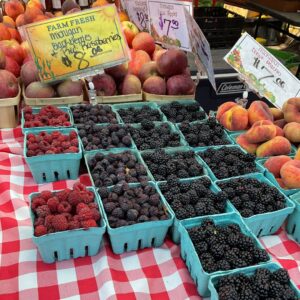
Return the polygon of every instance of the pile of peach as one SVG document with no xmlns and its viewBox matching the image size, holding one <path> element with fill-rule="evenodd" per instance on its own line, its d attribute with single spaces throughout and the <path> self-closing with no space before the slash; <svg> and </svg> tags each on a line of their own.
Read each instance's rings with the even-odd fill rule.
<svg viewBox="0 0 300 300">
<path fill-rule="evenodd" d="M 276 180 L 281 187 L 285 189 L 293 189 L 300 188 L 300 151 L 299 149 L 294 159 L 294 160 L 290 157 L 284 155 L 272 157 L 266 160 L 264 164 L 265 168 L 271 173 L 273 174 Z"/>
</svg>

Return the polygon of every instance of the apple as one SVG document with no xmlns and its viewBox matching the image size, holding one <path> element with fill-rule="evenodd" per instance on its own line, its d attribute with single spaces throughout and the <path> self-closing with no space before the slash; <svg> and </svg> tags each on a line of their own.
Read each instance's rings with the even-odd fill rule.
<svg viewBox="0 0 300 300">
<path fill-rule="evenodd" d="M 127 41 L 129 47 L 133 46 L 132 45 L 132 41 L 137 34 L 139 33 L 139 30 L 136 25 L 129 21 L 124 21 L 121 23 L 123 32 Z"/>
</svg>

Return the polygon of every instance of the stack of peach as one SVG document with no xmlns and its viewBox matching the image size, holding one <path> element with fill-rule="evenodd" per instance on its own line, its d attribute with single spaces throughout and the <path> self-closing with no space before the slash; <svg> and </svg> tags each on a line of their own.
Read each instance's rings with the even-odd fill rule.
<svg viewBox="0 0 300 300">
<path fill-rule="evenodd" d="M 265 168 L 271 173 L 273 174 L 276 180 L 281 187 L 285 189 L 300 189 L 300 150 L 298 150 L 296 155 L 294 159 L 288 156 L 283 155 L 279 156 L 269 157 L 264 164 Z"/>
</svg>

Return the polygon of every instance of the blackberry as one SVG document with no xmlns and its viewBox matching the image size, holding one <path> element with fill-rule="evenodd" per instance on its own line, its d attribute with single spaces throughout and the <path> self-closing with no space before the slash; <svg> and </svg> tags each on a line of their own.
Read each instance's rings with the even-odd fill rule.
<svg viewBox="0 0 300 300">
<path fill-rule="evenodd" d="M 272 279 L 276 280 L 277 281 L 282 284 L 288 284 L 290 280 L 290 278 L 288 272 L 286 270 L 281 268 L 277 270 L 272 273 Z"/>
<path fill-rule="evenodd" d="M 163 120 L 158 110 L 155 109 L 145 105 L 140 108 L 137 108 L 131 107 L 127 109 L 119 109 L 118 112 L 125 124 L 126 123 L 139 123 L 143 120 L 155 121 L 159 121 Z"/>
<path fill-rule="evenodd" d="M 265 262 L 269 260 L 269 257 L 267 253 L 264 249 L 263 249 L 256 248 L 252 250 L 253 257 L 255 262 Z"/>
<path fill-rule="evenodd" d="M 237 292 L 234 288 L 235 287 L 229 286 L 223 286 L 218 290 L 219 300 L 239 300 L 239 296 Z"/>
</svg>

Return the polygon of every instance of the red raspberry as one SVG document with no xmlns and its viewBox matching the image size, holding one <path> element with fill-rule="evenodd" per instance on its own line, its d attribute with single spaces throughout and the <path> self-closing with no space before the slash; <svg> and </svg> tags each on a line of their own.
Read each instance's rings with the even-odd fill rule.
<svg viewBox="0 0 300 300">
<path fill-rule="evenodd" d="M 69 134 L 69 136 L 70 140 L 77 139 L 77 135 L 76 131 L 71 131 Z"/>
<path fill-rule="evenodd" d="M 61 143 L 65 141 L 67 141 L 68 137 L 63 135 L 60 135 L 57 139 L 57 141 L 61 142 Z"/>
<path fill-rule="evenodd" d="M 45 219 L 46 218 L 39 217 L 37 218 L 36 218 L 34 222 L 34 226 L 44 225 Z"/>
<path fill-rule="evenodd" d="M 52 229 L 52 220 L 54 216 L 55 215 L 48 215 L 47 217 L 46 215 L 45 221 L 45 225 L 48 229 L 48 231 L 51 227 Z"/>
<path fill-rule="evenodd" d="M 68 229 L 68 224 L 67 220 L 65 216 L 61 214 L 53 216 L 52 222 L 52 226 L 55 231 L 63 231 Z"/>
<path fill-rule="evenodd" d="M 70 221 L 69 224 L 69 225 L 68 229 L 73 230 L 71 229 L 76 229 L 80 228 L 80 223 L 78 219 L 74 219 Z"/>
<path fill-rule="evenodd" d="M 56 152 L 52 150 L 48 150 L 44 153 L 47 154 L 56 154 Z"/>
<path fill-rule="evenodd" d="M 62 134 L 58 131 L 53 131 L 51 134 L 51 135 L 53 139 L 56 139 Z"/>
<path fill-rule="evenodd" d="M 74 183 L 73 188 L 73 190 L 78 191 L 86 191 L 86 186 L 83 184 L 79 182 L 75 182 L 77 183 Z"/>
<path fill-rule="evenodd" d="M 63 126 L 71 126 L 71 123 L 69 121 L 65 121 L 63 124 Z"/>
<path fill-rule="evenodd" d="M 66 201 L 62 201 L 64 202 L 59 203 L 57 207 L 57 211 L 60 213 L 69 213 L 72 209 L 71 205 Z"/>
<path fill-rule="evenodd" d="M 68 222 L 69 223 L 72 219 L 72 214 L 70 213 L 62 213 L 62 216 L 63 214 L 66 218 Z"/>
<path fill-rule="evenodd" d="M 93 219 L 96 221 L 100 220 L 101 216 L 98 209 L 97 208 L 94 208 L 90 210 L 93 212 Z"/>
<path fill-rule="evenodd" d="M 87 204 L 93 201 L 93 199 L 91 199 L 90 195 L 86 192 L 88 191 L 83 191 L 79 193 L 81 194 L 80 195 L 81 201 Z"/>
<path fill-rule="evenodd" d="M 44 137 L 44 139 L 47 143 L 51 144 L 53 140 L 52 136 L 50 135 L 48 135 Z"/>
<path fill-rule="evenodd" d="M 92 219 L 93 219 L 94 215 L 92 210 L 91 209 L 87 207 L 88 208 L 84 208 L 80 209 L 79 214 L 78 212 L 79 220 L 82 221 Z"/>
<path fill-rule="evenodd" d="M 70 147 L 63 152 L 65 153 L 78 153 L 79 152 L 78 147 L 72 146 Z"/>
<path fill-rule="evenodd" d="M 82 203 L 79 203 L 76 207 L 76 212 L 79 216 L 79 212 L 83 209 L 89 209 L 89 208 L 86 204 L 81 202 Z"/>
<path fill-rule="evenodd" d="M 59 203 L 59 199 L 55 196 L 50 198 L 49 198 L 47 202 L 47 204 L 51 212 L 53 213 L 57 212 L 57 208 Z"/>
<path fill-rule="evenodd" d="M 25 106 L 23 110 L 25 114 L 26 113 L 32 114 L 32 107 L 28 106 Z"/>
<path fill-rule="evenodd" d="M 89 202 L 88 207 L 91 209 L 95 208 L 98 209 L 98 207 L 97 203 L 93 202 L 91 203 L 90 204 Z"/>
<path fill-rule="evenodd" d="M 68 202 L 74 207 L 76 207 L 78 203 L 82 202 L 81 201 L 81 197 L 80 192 L 76 191 L 71 191 L 68 197 Z"/>
<path fill-rule="evenodd" d="M 26 157 L 31 157 L 36 155 L 36 152 L 32 150 L 28 150 L 26 154 L 28 156 Z"/>
<path fill-rule="evenodd" d="M 81 221 L 81 225 L 83 228 L 98 227 L 98 226 L 95 220 L 93 219 L 89 219 L 87 220 Z"/>
<path fill-rule="evenodd" d="M 27 145 L 27 149 L 29 150 L 33 150 L 34 151 L 38 149 L 39 147 L 37 143 L 30 143 Z"/>
<path fill-rule="evenodd" d="M 39 196 L 35 196 L 32 200 L 31 203 L 31 207 L 33 211 L 35 211 L 37 207 L 42 206 L 40 205 L 45 205 L 46 203 L 46 202 L 43 198 Z"/>
<path fill-rule="evenodd" d="M 47 201 L 47 200 L 53 196 L 53 193 L 51 191 L 47 190 L 44 191 L 43 190 L 40 194 L 40 197 Z"/>
<path fill-rule="evenodd" d="M 46 218 L 45 217 L 50 214 L 50 210 L 48 206 L 47 205 L 43 205 L 36 208 L 36 213 L 38 217 L 42 217 Z"/>
<path fill-rule="evenodd" d="M 38 237 L 43 235 L 47 234 L 47 228 L 43 225 L 39 225 L 37 226 L 36 226 L 34 231 L 34 235 Z"/>
<path fill-rule="evenodd" d="M 70 142 L 62 142 L 61 145 L 62 148 L 67 149 L 71 147 L 71 146 Z"/>
<path fill-rule="evenodd" d="M 44 138 L 46 135 L 47 137 L 47 132 L 43 131 L 41 131 L 38 135 L 39 137 Z"/>
<path fill-rule="evenodd" d="M 79 144 L 78 139 L 75 139 L 71 140 L 70 144 L 72 145 L 70 146 L 78 147 Z"/>
<path fill-rule="evenodd" d="M 67 188 L 68 189 L 65 189 L 61 191 L 56 193 L 56 197 L 60 200 L 58 201 L 68 201 L 68 198 L 71 192 L 71 190 Z"/>
<path fill-rule="evenodd" d="M 51 145 L 47 142 L 43 140 L 44 141 L 40 141 L 38 145 L 39 145 L 40 150 L 46 152 L 48 149 L 49 151 L 50 146 Z"/>
</svg>

